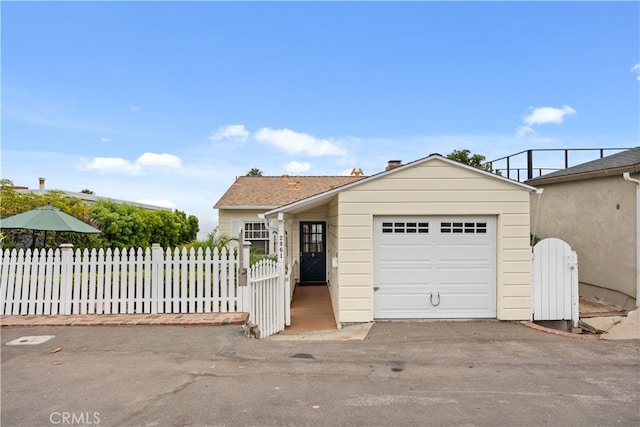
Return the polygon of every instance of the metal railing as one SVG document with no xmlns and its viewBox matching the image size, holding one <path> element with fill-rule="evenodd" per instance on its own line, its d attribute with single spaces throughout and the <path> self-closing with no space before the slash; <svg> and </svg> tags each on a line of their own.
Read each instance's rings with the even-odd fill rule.
<svg viewBox="0 0 640 427">
<path fill-rule="evenodd" d="M 544 174 L 564 169 L 574 165 L 589 161 L 582 159 L 574 164 L 570 164 L 569 154 L 572 152 L 595 152 L 599 154 L 599 158 L 603 158 L 605 153 L 614 154 L 609 152 L 614 151 L 618 152 L 632 148 L 611 148 L 563 148 L 557 149 L 553 148 L 545 149 L 532 149 L 526 150 L 490 161 L 484 163 L 491 165 L 494 172 L 499 173 L 508 178 L 519 181 L 532 179 Z M 563 153 L 563 157 L 558 157 L 563 161 L 564 167 L 552 167 L 548 165 L 544 167 L 536 167 L 534 164 L 534 153 L 541 153 L 543 152 L 558 152 Z M 526 172 L 526 176 L 522 177 L 520 172 Z M 590 160 L 594 160 L 597 158 L 592 158 Z M 550 162 L 549 160 L 544 160 Z M 557 164 L 562 165 L 562 163 Z"/>
</svg>

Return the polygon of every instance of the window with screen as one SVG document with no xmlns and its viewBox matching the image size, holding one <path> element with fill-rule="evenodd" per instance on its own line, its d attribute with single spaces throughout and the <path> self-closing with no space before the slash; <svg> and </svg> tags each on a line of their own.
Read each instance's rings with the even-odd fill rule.
<svg viewBox="0 0 640 427">
<path fill-rule="evenodd" d="M 264 222 L 244 222 L 244 240 L 251 242 L 251 249 L 257 253 L 269 254 L 269 232 Z"/>
</svg>

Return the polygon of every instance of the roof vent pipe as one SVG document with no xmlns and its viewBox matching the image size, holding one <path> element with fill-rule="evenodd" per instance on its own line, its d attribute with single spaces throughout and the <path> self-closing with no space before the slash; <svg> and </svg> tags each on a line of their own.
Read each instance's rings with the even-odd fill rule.
<svg viewBox="0 0 640 427">
<path fill-rule="evenodd" d="M 400 160 L 389 160 L 387 165 L 385 169 L 385 171 L 388 171 L 396 168 L 402 166 L 402 161 Z"/>
</svg>

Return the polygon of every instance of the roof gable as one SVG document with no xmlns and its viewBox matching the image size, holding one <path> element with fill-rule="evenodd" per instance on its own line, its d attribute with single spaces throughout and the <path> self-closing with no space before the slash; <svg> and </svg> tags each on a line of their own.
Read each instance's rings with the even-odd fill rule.
<svg viewBox="0 0 640 427">
<path fill-rule="evenodd" d="M 281 206 L 357 181 L 363 177 L 349 176 L 299 176 L 295 177 L 285 175 L 281 176 L 239 176 L 214 206 L 214 208 L 223 209 L 260 208 L 269 209 Z"/>
<path fill-rule="evenodd" d="M 381 179 L 391 174 L 398 173 L 402 171 L 430 161 L 438 160 L 457 168 L 465 169 L 473 173 L 486 176 L 492 179 L 499 180 L 527 191 L 535 191 L 535 188 L 526 184 L 489 172 L 449 159 L 439 154 L 431 154 L 429 156 L 377 174 L 366 177 L 354 182 L 314 195 L 268 211 L 265 215 L 270 216 L 282 212 L 292 212 L 311 207 L 324 203 L 334 196 L 339 192 L 346 191 L 354 187 L 362 185 L 375 180 Z"/>
<path fill-rule="evenodd" d="M 640 147 L 636 147 L 631 149 L 578 165 L 558 171 L 554 172 L 526 181 L 528 183 L 535 185 L 551 182 L 555 182 L 584 179 L 615 173 L 620 174 L 624 172 L 635 172 L 640 171 Z"/>
</svg>

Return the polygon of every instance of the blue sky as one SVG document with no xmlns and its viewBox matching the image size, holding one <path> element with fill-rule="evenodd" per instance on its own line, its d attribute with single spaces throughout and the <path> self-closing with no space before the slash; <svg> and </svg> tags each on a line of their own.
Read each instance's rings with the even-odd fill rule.
<svg viewBox="0 0 640 427">
<path fill-rule="evenodd" d="M 2 177 L 35 189 L 41 176 L 47 179 L 47 187 L 76 191 L 87 188 L 102 196 L 165 205 L 199 217 L 202 237 L 216 226 L 217 212 L 211 208 L 237 176 L 256 166 L 266 174 L 339 175 L 360 167 L 368 175 L 382 171 L 388 159 L 415 160 L 436 152 L 443 154 L 465 148 L 493 159 L 531 148 L 637 147 L 640 123 L 640 11 L 639 2 L 370 2 L 64 2 L 1 2 Z"/>
</svg>

